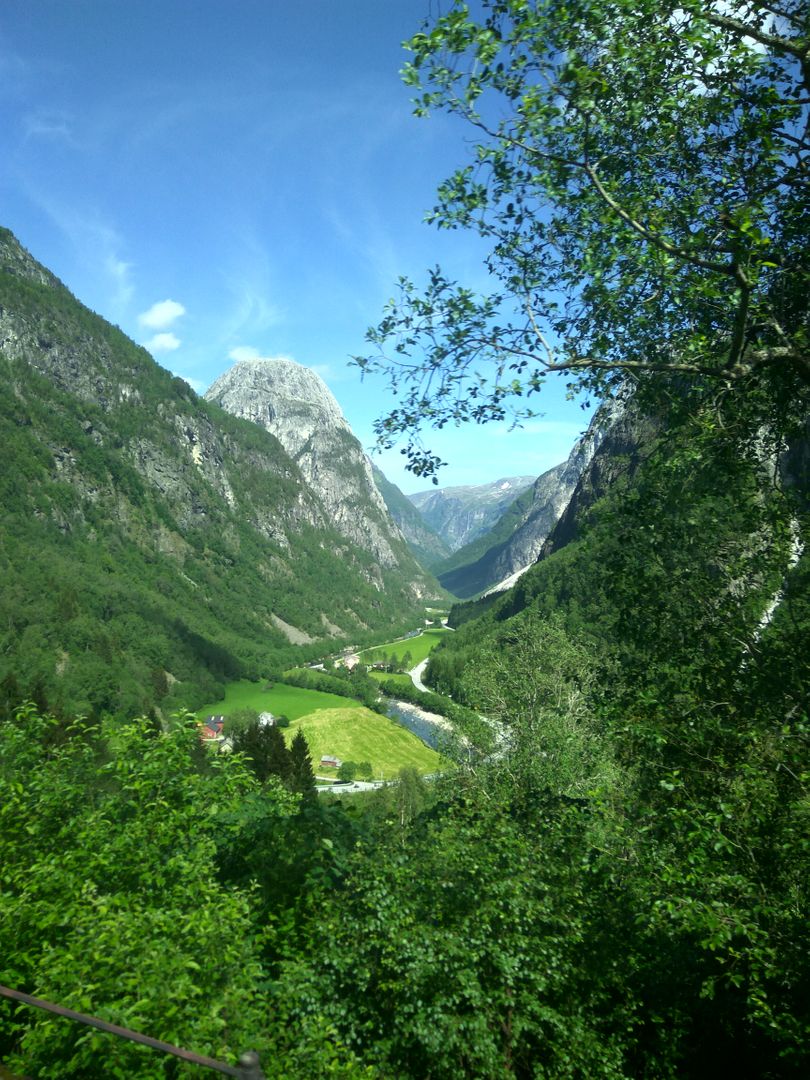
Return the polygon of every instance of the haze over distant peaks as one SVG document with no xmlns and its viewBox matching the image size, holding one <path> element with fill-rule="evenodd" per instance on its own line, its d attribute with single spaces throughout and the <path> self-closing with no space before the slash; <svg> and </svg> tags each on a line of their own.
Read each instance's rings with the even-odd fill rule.
<svg viewBox="0 0 810 1080">
<path fill-rule="evenodd" d="M 444 540 L 451 552 L 455 551 L 490 530 L 500 518 L 509 505 L 536 480 L 536 476 L 519 476 L 499 479 L 486 484 L 434 488 L 408 496 L 429 526 Z"/>
</svg>

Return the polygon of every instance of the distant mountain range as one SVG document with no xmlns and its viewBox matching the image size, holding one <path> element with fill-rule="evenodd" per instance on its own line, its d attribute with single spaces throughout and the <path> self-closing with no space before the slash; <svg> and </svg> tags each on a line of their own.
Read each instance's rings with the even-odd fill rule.
<svg viewBox="0 0 810 1080">
<path fill-rule="evenodd" d="M 504 478 L 482 485 L 434 488 L 408 496 L 426 524 L 442 539 L 452 553 L 489 532 L 516 498 L 535 481 L 534 475 Z"/>
<path fill-rule="evenodd" d="M 489 591 L 502 591 L 508 588 L 536 561 L 547 539 L 566 510 L 583 474 L 588 468 L 604 439 L 621 414 L 621 405 L 608 401 L 594 416 L 585 434 L 574 446 L 566 461 L 545 472 L 510 503 L 490 530 L 468 543 L 433 568 L 441 584 L 453 594 L 464 599 Z"/>
</svg>

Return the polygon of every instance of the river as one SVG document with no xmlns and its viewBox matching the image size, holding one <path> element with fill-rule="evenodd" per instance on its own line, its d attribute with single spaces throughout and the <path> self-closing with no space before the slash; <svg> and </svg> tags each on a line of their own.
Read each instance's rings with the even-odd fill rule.
<svg viewBox="0 0 810 1080">
<path fill-rule="evenodd" d="M 401 701 L 389 701 L 387 711 L 387 715 L 405 727 L 432 749 L 440 751 L 444 748 L 448 740 L 453 737 L 452 732 L 452 726 L 446 718 L 438 714 L 428 712 L 415 705 Z"/>
</svg>

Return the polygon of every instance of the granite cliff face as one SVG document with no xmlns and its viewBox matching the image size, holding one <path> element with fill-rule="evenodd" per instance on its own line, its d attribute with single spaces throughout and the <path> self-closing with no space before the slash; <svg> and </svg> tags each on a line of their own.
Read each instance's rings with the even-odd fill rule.
<svg viewBox="0 0 810 1080">
<path fill-rule="evenodd" d="M 529 489 L 507 508 L 502 518 L 486 536 L 456 552 L 454 556 L 436 569 L 441 584 L 456 595 L 464 599 L 482 592 L 499 592 L 508 588 L 537 560 L 546 540 L 567 508 L 581 478 L 592 462 L 603 441 L 621 416 L 621 406 L 614 402 L 608 402 L 601 407 L 592 419 L 586 432 L 575 444 L 566 460 L 540 476 Z"/>
<path fill-rule="evenodd" d="M 298 467 L 310 488 L 320 499 L 334 528 L 351 542 L 369 553 L 382 568 L 407 568 L 419 590 L 424 584 L 424 574 L 417 565 L 374 482 L 371 463 L 345 419 L 337 402 L 321 378 L 311 370 L 287 359 L 240 361 L 218 378 L 205 394 L 206 399 L 216 403 L 233 415 L 253 422 L 275 436 Z"/>
<path fill-rule="evenodd" d="M 495 525 L 512 502 L 534 482 L 534 476 L 520 476 L 500 479 L 484 485 L 458 486 L 431 489 L 413 494 L 409 498 L 429 527 L 442 538 L 452 553 L 486 533 Z"/>
</svg>

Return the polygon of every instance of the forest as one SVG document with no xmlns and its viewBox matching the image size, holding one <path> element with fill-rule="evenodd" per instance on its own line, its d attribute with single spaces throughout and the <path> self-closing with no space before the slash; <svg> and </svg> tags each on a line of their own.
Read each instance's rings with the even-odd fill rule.
<svg viewBox="0 0 810 1080">
<path fill-rule="evenodd" d="M 229 1062 L 253 1048 L 268 1077 L 532 1077 L 556 1080 L 715 1078 L 798 1080 L 810 1072 L 810 555 L 810 361 L 808 357 L 810 33 L 804 4 L 571 0 L 563 5 L 519 0 L 454 1 L 411 39 L 405 74 L 419 116 L 443 110 L 470 126 L 470 163 L 440 185 L 432 220 L 439 228 L 476 230 L 488 243 L 493 295 L 479 296 L 432 269 L 423 287 L 403 278 L 359 365 L 388 373 L 399 403 L 377 425 L 383 444 L 404 436 L 416 475 L 433 475 L 430 427 L 530 414 L 555 372 L 586 397 L 621 399 L 633 450 L 608 462 L 565 525 L 566 533 L 507 594 L 453 608 L 450 633 L 432 653 L 425 679 L 462 720 L 480 714 L 504 725 L 499 746 L 469 722 L 452 771 L 428 782 L 406 771 L 388 788 L 350 797 L 313 795 L 304 751 L 272 768 L 249 737 L 232 756 L 204 753 L 193 718 L 177 709 L 170 725 L 97 711 L 80 718 L 5 692 L 0 777 L 0 969 L 6 984 Z M 22 1076 L 129 1079 L 207 1074 L 7 1002 L 0 1005 L 0 1061 Z M 307 685 L 372 694 L 370 678 L 332 673 L 302 676 Z"/>
</svg>

